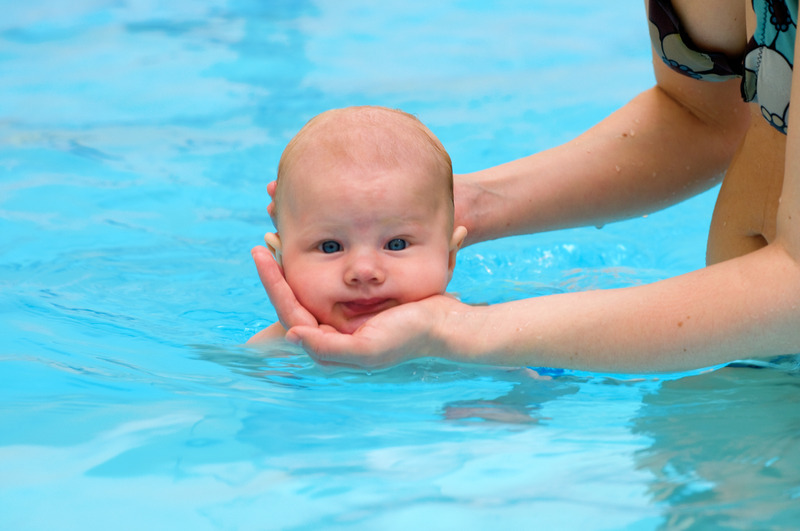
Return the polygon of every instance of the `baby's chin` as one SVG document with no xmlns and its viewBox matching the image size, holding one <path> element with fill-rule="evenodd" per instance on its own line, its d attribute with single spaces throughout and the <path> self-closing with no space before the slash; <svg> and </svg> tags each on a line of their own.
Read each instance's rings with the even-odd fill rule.
<svg viewBox="0 0 800 531">
<path fill-rule="evenodd" d="M 323 316 L 316 316 L 319 323 L 324 323 L 334 328 L 339 332 L 345 334 L 353 334 L 363 326 L 368 320 L 387 310 L 402 303 L 395 299 L 387 298 L 371 304 L 359 305 L 352 306 L 344 303 L 339 305 Z"/>
<path fill-rule="evenodd" d="M 332 325 L 338 332 L 345 334 L 352 334 L 358 330 L 363 324 L 378 313 L 366 314 L 357 316 Z"/>
</svg>

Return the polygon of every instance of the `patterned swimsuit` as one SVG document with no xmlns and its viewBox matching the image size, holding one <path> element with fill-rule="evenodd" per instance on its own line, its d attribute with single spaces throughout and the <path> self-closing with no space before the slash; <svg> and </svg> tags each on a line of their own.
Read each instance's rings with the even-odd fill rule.
<svg viewBox="0 0 800 531">
<path fill-rule="evenodd" d="M 757 28 L 748 43 L 743 57 L 730 57 L 722 53 L 700 50 L 685 31 L 673 8 L 671 0 L 649 0 L 650 35 L 654 48 L 666 64 L 676 71 L 693 78 L 711 81 L 723 81 L 737 77 L 741 78 L 741 90 L 744 101 L 758 103 L 765 119 L 780 132 L 786 134 L 788 125 L 788 115 L 798 11 L 798 0 L 751 0 L 757 19 Z"/>
</svg>

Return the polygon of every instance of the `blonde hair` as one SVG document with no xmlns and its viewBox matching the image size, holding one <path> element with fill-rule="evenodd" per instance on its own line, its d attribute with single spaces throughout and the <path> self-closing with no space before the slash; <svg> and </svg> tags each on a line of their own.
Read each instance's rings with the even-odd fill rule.
<svg viewBox="0 0 800 531">
<path fill-rule="evenodd" d="M 421 153 L 430 157 L 440 172 L 447 180 L 446 185 L 449 192 L 450 208 L 453 203 L 453 174 L 451 158 L 440 141 L 417 117 L 403 111 L 377 106 L 357 106 L 325 111 L 307 122 L 286 146 L 279 161 L 275 196 L 273 200 L 273 219 L 277 225 L 282 192 L 288 174 L 295 161 L 308 149 L 323 149 L 331 151 L 346 160 L 356 162 L 364 153 L 364 147 L 368 146 L 372 156 L 377 156 L 387 164 L 399 164 L 402 160 Z M 404 131 L 410 135 L 398 138 L 397 130 L 390 127 L 401 123 Z M 387 120 L 389 116 L 400 120 Z M 327 132 L 335 134 L 319 134 Z"/>
</svg>

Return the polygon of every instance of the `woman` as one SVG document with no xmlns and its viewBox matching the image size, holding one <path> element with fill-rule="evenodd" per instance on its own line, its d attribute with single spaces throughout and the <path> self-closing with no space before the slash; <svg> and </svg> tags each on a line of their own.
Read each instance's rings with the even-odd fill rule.
<svg viewBox="0 0 800 531">
<path fill-rule="evenodd" d="M 418 357 L 435 356 L 463 362 L 564 367 L 614 372 L 673 371 L 707 366 L 740 358 L 800 352 L 800 124 L 793 129 L 788 116 L 789 95 L 800 100 L 800 80 L 791 67 L 796 49 L 797 1 L 649 0 L 648 7 L 657 84 L 580 137 L 560 147 L 457 179 L 456 188 L 456 222 L 468 227 L 470 242 L 526 233 L 607 222 L 640 215 L 672 204 L 711 187 L 724 177 L 709 236 L 706 268 L 646 286 L 555 295 L 474 308 L 442 295 L 401 306 L 377 315 L 351 336 L 338 333 L 317 323 L 297 302 L 264 247 L 252 250 L 260 276 L 282 322 L 290 328 L 286 339 L 299 344 L 318 362 L 376 368 Z"/>
</svg>

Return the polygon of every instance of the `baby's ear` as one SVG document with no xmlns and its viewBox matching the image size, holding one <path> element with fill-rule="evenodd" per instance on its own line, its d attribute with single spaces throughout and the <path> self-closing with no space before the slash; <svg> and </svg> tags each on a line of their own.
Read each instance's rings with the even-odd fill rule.
<svg viewBox="0 0 800 531">
<path fill-rule="evenodd" d="M 280 237 L 278 233 L 266 233 L 264 237 L 265 243 L 275 259 L 278 265 L 282 267 L 282 247 Z"/>
<path fill-rule="evenodd" d="M 463 244 L 467 235 L 467 229 L 463 226 L 458 226 L 454 228 L 450 243 L 449 264 L 449 269 L 451 276 L 455 267 L 456 259 L 456 254 Z"/>
</svg>

